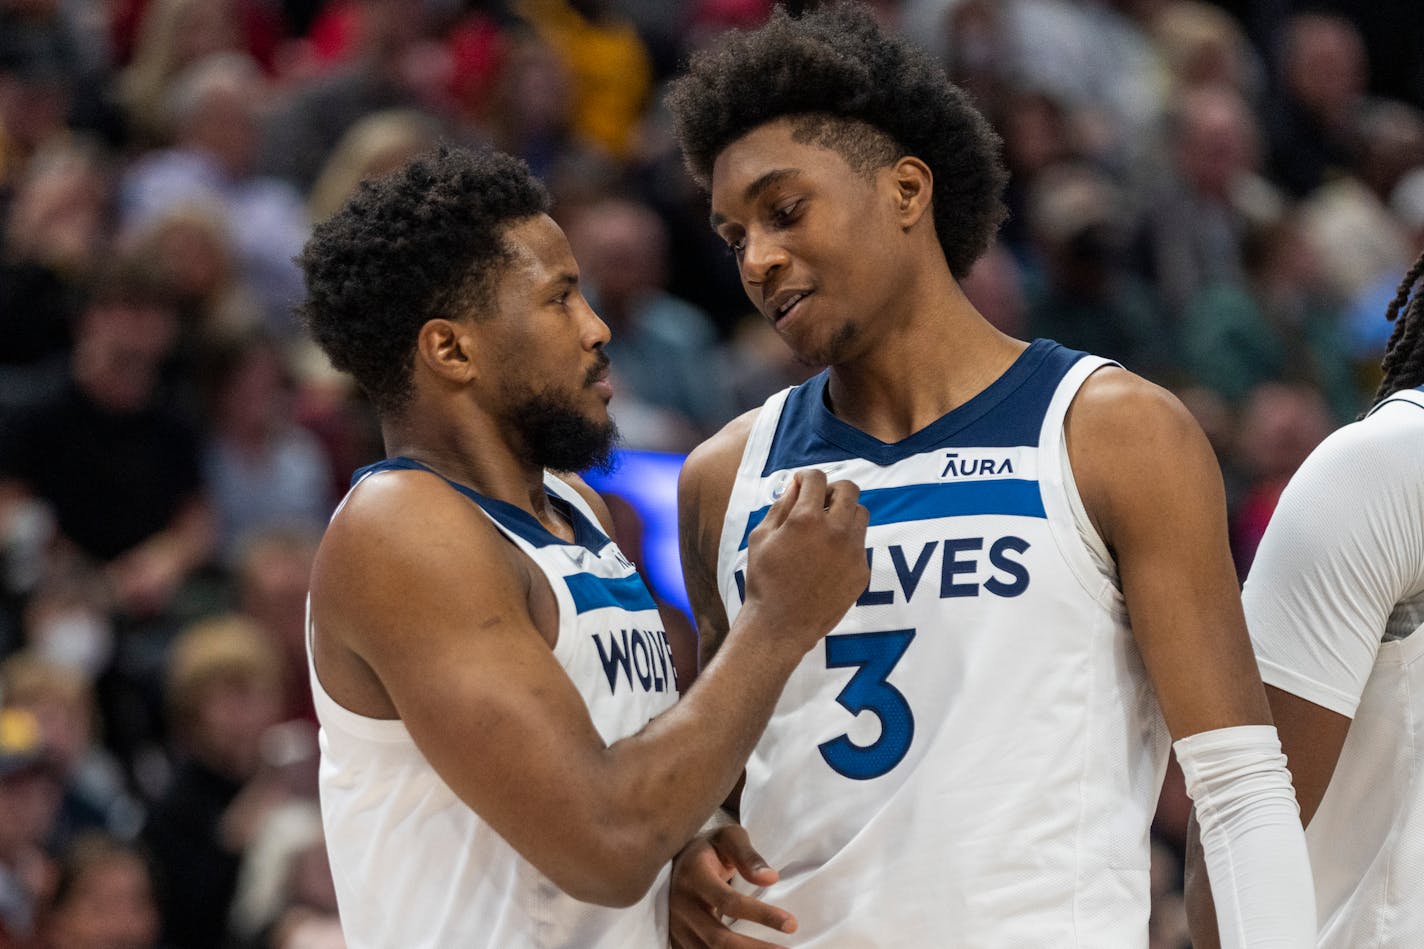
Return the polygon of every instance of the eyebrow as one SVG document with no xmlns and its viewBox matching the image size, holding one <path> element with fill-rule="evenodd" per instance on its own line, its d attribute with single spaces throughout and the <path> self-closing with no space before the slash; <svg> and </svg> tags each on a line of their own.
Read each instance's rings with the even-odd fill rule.
<svg viewBox="0 0 1424 949">
<path fill-rule="evenodd" d="M 771 170 L 761 175 L 745 188 L 742 195 L 742 202 L 747 203 L 753 202 L 771 187 L 783 181 L 801 174 L 801 170 L 796 168 L 782 168 Z M 714 230 L 727 220 L 725 216 L 715 211 L 709 216 L 709 223 Z"/>
<path fill-rule="evenodd" d="M 567 271 L 559 274 L 550 280 L 544 285 L 546 290 L 550 290 L 558 288 L 577 286 L 579 283 L 579 275 L 571 271 Z"/>
</svg>

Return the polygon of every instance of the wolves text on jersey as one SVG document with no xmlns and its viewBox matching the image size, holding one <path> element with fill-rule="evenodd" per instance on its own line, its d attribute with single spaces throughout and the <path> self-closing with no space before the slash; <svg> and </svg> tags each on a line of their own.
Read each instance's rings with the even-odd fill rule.
<svg viewBox="0 0 1424 949">
<path fill-rule="evenodd" d="M 909 602 L 927 577 L 931 578 L 929 589 L 935 589 L 939 598 L 972 597 L 980 595 L 981 590 L 1000 597 L 1017 597 L 1028 589 L 1031 578 L 1026 564 L 1020 558 L 1031 548 L 1028 540 L 1012 535 L 1005 535 L 989 541 L 984 537 L 949 538 L 928 541 L 918 545 L 897 543 L 866 547 L 866 557 L 872 571 L 872 580 L 856 602 L 855 606 L 881 606 Z M 888 561 L 895 575 L 888 583 L 875 577 L 876 564 Z M 745 602 L 745 571 L 740 568 L 734 572 L 740 599 Z M 930 569 L 937 560 L 938 570 Z"/>
<path fill-rule="evenodd" d="M 644 692 L 677 691 L 676 669 L 672 660 L 671 646 L 664 630 L 643 630 L 635 629 L 610 630 L 593 636 L 611 692 L 616 694 L 620 680 L 626 682 L 630 690 L 640 689 Z"/>
</svg>

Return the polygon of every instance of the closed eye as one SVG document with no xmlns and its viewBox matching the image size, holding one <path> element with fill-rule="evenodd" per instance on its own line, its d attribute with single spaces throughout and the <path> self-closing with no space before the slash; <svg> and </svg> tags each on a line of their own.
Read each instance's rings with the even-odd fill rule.
<svg viewBox="0 0 1424 949">
<path fill-rule="evenodd" d="M 772 212 L 773 221 L 779 226 L 786 226 L 794 222 L 802 207 L 802 201 L 798 199 L 777 207 Z"/>
</svg>

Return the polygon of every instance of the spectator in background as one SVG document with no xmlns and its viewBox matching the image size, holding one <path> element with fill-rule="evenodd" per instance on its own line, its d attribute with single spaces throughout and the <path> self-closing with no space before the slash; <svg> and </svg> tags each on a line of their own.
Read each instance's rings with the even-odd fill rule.
<svg viewBox="0 0 1424 949">
<path fill-rule="evenodd" d="M 1184 91 L 1169 114 L 1166 139 L 1170 170 L 1149 182 L 1138 241 L 1143 273 L 1151 279 L 1167 312 L 1175 323 L 1190 300 L 1211 284 L 1243 284 L 1242 240 L 1252 222 L 1281 214 L 1283 197 L 1257 173 L 1260 157 L 1260 133 L 1251 110 L 1238 93 L 1225 87 Z"/>
<path fill-rule="evenodd" d="M 1071 0 L 907 0 L 902 21 L 905 35 L 940 56 L 953 80 L 965 80 L 990 117 L 997 115 L 997 96 L 984 98 L 989 88 L 1051 89 L 1075 114 L 1087 155 L 1115 169 L 1140 158 L 1148 131 L 1157 123 L 1162 107 L 1160 75 L 1164 71 L 1154 44 L 1132 3 L 1082 3 Z"/>
<path fill-rule="evenodd" d="M 1288 215 L 1270 223 L 1253 227 L 1242 244 L 1246 283 L 1219 282 L 1205 287 L 1186 307 L 1180 337 L 1183 356 L 1191 378 L 1217 391 L 1239 408 L 1257 386 L 1266 382 L 1305 382 L 1320 389 L 1334 418 L 1342 421 L 1356 414 L 1362 401 L 1339 327 L 1339 309 L 1323 286 L 1319 255 L 1303 236 L 1299 220 Z"/>
<path fill-rule="evenodd" d="M 1398 272 L 1384 272 L 1351 302 L 1346 318 L 1345 327 L 1350 355 L 1356 366 L 1358 376 L 1369 379 L 1371 386 L 1377 381 L 1377 364 L 1384 354 L 1393 324 L 1379 320 L 1378 314 L 1386 310 L 1394 298 L 1403 272 L 1401 267 Z M 1389 197 L 1390 212 L 1405 234 L 1405 245 L 1415 257 L 1424 252 L 1424 161 L 1403 175 L 1396 184 Z"/>
<path fill-rule="evenodd" d="M 634 135 L 651 90 L 652 67 L 650 56 L 633 26 L 616 11 L 616 3 L 606 0 L 513 0 L 512 9 L 530 23 L 537 34 L 559 54 L 571 76 L 572 130 L 579 139 L 620 160 L 630 157 L 635 145 Z"/>
<path fill-rule="evenodd" d="M 1251 46 L 1240 24 L 1221 8 L 1200 0 L 1168 0 L 1151 20 L 1151 32 L 1170 76 L 1172 96 L 1193 89 L 1224 88 L 1233 90 L 1249 103 L 1256 103 L 1262 91 L 1263 71 L 1259 57 Z"/>
<path fill-rule="evenodd" d="M 1290 478 L 1314 449 L 1331 431 L 1333 424 L 1328 408 L 1316 389 L 1304 384 L 1268 382 L 1255 387 L 1250 393 L 1241 414 L 1238 451 L 1249 482 L 1231 517 L 1231 540 L 1238 576 L 1245 578 L 1259 543 L 1282 492 Z"/>
<path fill-rule="evenodd" d="M 1411 260 L 1408 235 L 1398 219 L 1392 215 L 1388 203 L 1395 186 L 1408 170 L 1424 163 L 1424 116 L 1400 103 L 1362 102 L 1359 113 L 1352 117 L 1354 161 L 1350 168 L 1324 183 L 1300 204 L 1300 213 L 1310 239 L 1324 267 L 1329 291 L 1343 304 L 1352 305 L 1384 278 L 1396 284 Z"/>
<path fill-rule="evenodd" d="M 1323 185 L 1296 206 L 1296 215 L 1308 241 L 1317 255 L 1323 281 L 1322 288 L 1337 303 L 1344 305 L 1356 300 L 1384 275 L 1399 275 L 1407 265 L 1408 236 L 1386 205 L 1353 176 L 1343 176 Z"/>
<path fill-rule="evenodd" d="M 1354 123 L 1364 98 L 1369 71 L 1363 40 L 1357 28 L 1346 18 L 1316 13 L 1302 13 L 1291 16 L 1283 25 L 1275 100 L 1266 111 L 1270 177 L 1295 198 L 1302 198 L 1333 177 L 1349 168 L 1352 156 Z"/>
<path fill-rule="evenodd" d="M 1355 175 L 1382 203 L 1387 203 L 1402 179 L 1411 171 L 1424 166 L 1424 112 L 1418 107 L 1391 100 L 1371 100 L 1357 118 L 1358 151 L 1354 166 Z"/>
<path fill-rule="evenodd" d="M 66 135 L 69 129 L 87 129 L 103 122 L 95 115 L 103 95 L 101 63 L 87 54 L 69 10 L 57 0 L 0 0 L 0 212 L 7 194 L 24 171 L 33 153 Z"/>
<path fill-rule="evenodd" d="M 244 856 L 232 917 L 232 930 L 240 945 L 274 949 L 311 947 L 315 949 L 336 949 L 346 946 L 337 914 L 335 889 L 328 860 L 319 807 L 314 800 L 294 800 L 275 811 Z"/>
<path fill-rule="evenodd" d="M 364 116 L 384 109 L 421 107 L 429 96 L 420 81 L 418 56 L 431 51 L 417 46 L 426 18 L 426 4 L 389 0 L 354 0 L 349 8 L 352 15 L 351 30 L 340 60 L 320 76 L 295 88 L 266 119 L 259 166 L 262 172 L 279 177 L 308 194 L 326 160 L 346 132 Z"/>
<path fill-rule="evenodd" d="M 334 884 L 325 840 L 320 839 L 310 842 L 291 859 L 286 885 L 287 904 L 271 931 L 270 942 L 272 949 L 345 949 L 346 943 L 339 918 Z"/>
<path fill-rule="evenodd" d="M 204 454 L 205 481 L 218 523 L 219 557 L 233 564 L 243 542 L 256 532 L 279 524 L 320 531 L 333 509 L 330 462 L 316 438 L 294 422 L 293 385 L 284 354 L 272 340 L 258 331 L 209 340 L 201 361 L 201 381 L 205 390 L 209 439 Z"/>
<path fill-rule="evenodd" d="M 569 242 L 580 265 L 583 293 L 611 331 L 611 340 L 605 348 L 618 382 L 641 401 L 677 414 L 700 433 L 710 432 L 731 417 L 730 402 L 721 373 L 715 370 L 721 357 L 716 330 L 705 312 L 665 291 L 667 236 L 661 218 L 650 208 L 638 202 L 610 198 L 574 211 L 568 225 Z M 614 407 L 627 438 L 634 433 L 623 422 L 624 406 Z"/>
<path fill-rule="evenodd" d="M 998 127 L 1003 137 L 1003 157 L 1011 175 L 1003 197 L 1010 214 L 997 238 L 998 243 L 1008 245 L 1023 261 L 1032 256 L 1028 219 L 1028 203 L 1040 177 L 1054 167 L 1076 161 L 1080 157 L 1070 111 L 1062 100 L 1051 91 L 1021 89 L 1003 98 Z"/>
<path fill-rule="evenodd" d="M 37 915 L 53 887 L 54 863 L 43 847 L 49 838 L 60 803 L 60 788 L 37 722 L 25 711 L 10 709 L 0 711 L 0 948 L 23 949 L 37 945 Z"/>
<path fill-rule="evenodd" d="M 210 203 L 180 203 L 124 233 L 120 241 L 123 253 L 151 264 L 172 292 L 180 321 L 180 355 L 189 371 L 200 341 L 215 335 L 260 331 L 267 323 L 261 305 L 243 281 L 229 240 L 228 223 L 220 207 Z"/>
<path fill-rule="evenodd" d="M 265 80 L 254 61 L 244 54 L 225 53 L 198 60 L 175 78 L 168 98 L 175 129 L 174 147 L 146 155 L 126 172 L 120 186 L 122 223 L 126 228 L 143 225 L 155 217 L 185 205 L 204 205 L 224 221 L 241 275 L 264 309 L 266 325 L 275 336 L 290 337 L 298 331 L 290 312 L 301 296 L 301 276 L 293 261 L 310 231 L 302 195 L 285 182 L 255 174 L 254 163 L 259 140 L 258 111 L 265 93 Z"/>
<path fill-rule="evenodd" d="M 535 37 L 520 37 L 513 42 L 491 92 L 491 110 L 478 131 L 497 149 L 524 159 L 537 175 L 550 177 L 559 161 L 585 147 L 575 139 L 573 127 L 573 82 L 568 66 L 554 47 Z"/>
<path fill-rule="evenodd" d="M 967 298 L 989 323 L 1005 334 L 1022 338 L 1027 335 L 1027 302 L 1024 296 L 1022 269 L 1011 253 L 1000 244 L 995 243 L 975 263 L 970 273 L 960 284 Z"/>
<path fill-rule="evenodd" d="M 82 671 L 61 665 L 34 652 L 21 651 L 0 664 L 0 695 L 4 708 L 22 709 L 34 717 L 62 788 L 62 800 L 52 836 L 46 842 L 57 852 L 63 852 L 77 837 L 88 831 L 106 831 L 129 840 L 136 835 L 142 820 L 142 808 L 126 791 L 121 767 L 96 739 L 97 705 L 92 685 Z"/>
<path fill-rule="evenodd" d="M 1127 268 L 1122 194 L 1110 180 L 1083 165 L 1059 168 L 1041 178 L 1030 199 L 1029 226 L 1041 271 L 1028 285 L 1026 322 L 1030 335 L 1052 338 L 1069 347 L 1102 354 L 1149 378 L 1160 377 L 1167 355 L 1164 324 L 1150 289 Z"/>
<path fill-rule="evenodd" d="M 311 570 L 320 532 L 284 525 L 264 529 L 248 536 L 241 546 L 235 563 L 237 611 L 258 626 L 276 649 L 283 663 L 284 720 L 300 719 L 316 724 L 316 719 L 306 661 L 306 600 Z"/>
<path fill-rule="evenodd" d="M 264 635 L 245 620 L 229 616 L 206 620 L 186 630 L 172 647 L 166 691 L 180 762 L 172 785 L 152 809 L 142 838 L 153 854 L 157 871 L 164 944 L 179 949 L 207 949 L 223 945 L 241 857 L 274 807 L 289 797 L 286 787 L 263 767 L 262 738 L 281 719 L 282 662 Z"/>
<path fill-rule="evenodd" d="M 321 222 L 337 211 L 355 191 L 361 181 L 382 175 L 402 165 L 417 154 L 435 145 L 440 136 L 440 124 L 429 115 L 410 109 L 391 109 L 375 112 L 361 119 L 345 133 L 325 163 L 312 189 L 308 205 L 312 222 Z"/>
<path fill-rule="evenodd" d="M 169 100 L 176 77 L 186 69 L 212 54 L 244 52 L 243 33 L 235 0 L 148 0 L 143 9 L 132 59 L 119 78 L 119 92 L 135 136 L 142 144 L 151 147 L 169 143 L 175 133 Z"/>
<path fill-rule="evenodd" d="M 212 517 L 204 497 L 197 434 L 164 400 L 161 371 L 173 352 L 179 329 L 170 294 L 149 269 L 133 261 L 120 261 L 111 266 L 98 283 L 76 329 L 69 386 L 21 418 L 0 450 L 0 469 L 13 497 L 36 497 L 53 511 L 61 555 L 77 555 L 76 569 L 101 569 L 110 587 L 113 607 L 130 619 L 149 620 L 167 611 L 184 580 L 208 559 L 213 547 Z"/>
<path fill-rule="evenodd" d="M 108 172 L 97 149 L 78 140 L 60 140 L 46 147 L 32 159 L 18 184 L 0 233 L 0 313 L 5 323 L 0 342 L 0 412 L 26 408 L 62 383 L 74 320 L 82 306 L 84 289 L 104 251 L 109 198 Z"/>
<path fill-rule="evenodd" d="M 54 894 L 42 927 L 46 949 L 153 949 L 158 946 L 159 920 L 150 870 L 142 853 L 136 847 L 108 835 L 92 833 L 77 840 L 61 859 Z"/>
</svg>

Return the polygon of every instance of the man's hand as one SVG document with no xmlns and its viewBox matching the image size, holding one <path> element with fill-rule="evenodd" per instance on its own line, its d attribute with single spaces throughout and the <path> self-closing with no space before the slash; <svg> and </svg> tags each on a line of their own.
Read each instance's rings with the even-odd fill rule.
<svg viewBox="0 0 1424 949">
<path fill-rule="evenodd" d="M 869 513 L 858 501 L 860 488 L 848 481 L 827 482 L 825 474 L 815 468 L 796 472 L 784 495 L 772 505 L 762 523 L 752 531 L 748 541 L 747 598 L 739 624 L 750 621 L 799 646 L 802 653 L 811 649 L 837 624 L 869 584 L 870 572 L 864 549 Z"/>
<path fill-rule="evenodd" d="M 785 911 L 754 899 L 733 889 L 731 882 L 737 874 L 755 885 L 766 886 L 776 882 L 779 876 L 751 846 L 746 829 L 733 823 L 706 835 L 696 836 L 674 860 L 670 898 L 670 927 L 673 949 L 703 949 L 707 947 L 725 947 L 729 949 L 774 949 L 775 944 L 732 932 L 723 921 L 724 917 L 754 922 L 777 931 L 793 933 L 797 925 L 795 918 Z"/>
</svg>

